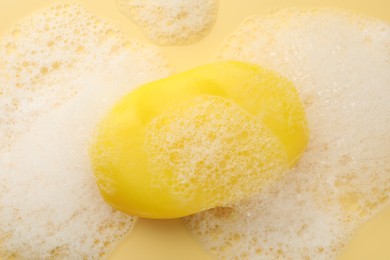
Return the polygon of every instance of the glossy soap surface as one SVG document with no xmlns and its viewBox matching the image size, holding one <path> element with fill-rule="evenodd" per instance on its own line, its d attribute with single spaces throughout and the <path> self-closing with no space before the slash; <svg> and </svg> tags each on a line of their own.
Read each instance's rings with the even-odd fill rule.
<svg viewBox="0 0 390 260">
<path fill-rule="evenodd" d="M 136 216 L 154 218 L 175 218 L 185 216 L 219 206 L 226 206 L 255 194 L 270 182 L 279 178 L 298 161 L 308 142 L 308 130 L 302 103 L 292 83 L 273 72 L 249 63 L 239 62 L 220 62 L 201 66 L 179 74 L 141 86 L 118 102 L 98 127 L 98 134 L 95 142 L 91 149 L 93 164 L 101 191 L 106 200 L 115 207 Z"/>
</svg>

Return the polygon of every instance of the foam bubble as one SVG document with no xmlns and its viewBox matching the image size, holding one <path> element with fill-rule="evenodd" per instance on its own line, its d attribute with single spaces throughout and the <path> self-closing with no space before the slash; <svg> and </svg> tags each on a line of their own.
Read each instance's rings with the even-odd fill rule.
<svg viewBox="0 0 390 260">
<path fill-rule="evenodd" d="M 255 193 L 264 186 L 281 176 L 288 167 L 287 153 L 277 137 L 266 127 L 254 117 L 239 107 L 236 103 L 219 97 L 207 96 L 202 96 L 168 110 L 150 122 L 146 127 L 145 140 L 145 150 L 148 154 L 149 168 L 154 175 L 153 179 L 156 186 L 162 186 L 183 201 L 184 205 L 200 194 L 208 194 L 202 198 L 203 209 L 209 208 L 214 205 L 226 205 L 230 204 Z M 166 177 L 166 171 L 173 173 Z"/>
<path fill-rule="evenodd" d="M 102 21 L 79 5 L 65 5 L 54 6 L 45 11 L 27 18 L 14 26 L 10 32 L 3 37 L 0 43 L 0 111 L 4 111 L 0 116 L 0 139 L 5 141 L 8 146 L 14 141 L 17 135 L 22 133 L 31 123 L 44 112 L 59 106 L 78 92 L 83 87 L 75 84 L 67 86 L 67 82 L 82 75 L 87 71 L 108 71 L 119 74 L 127 68 L 118 69 L 120 61 L 124 66 L 128 66 L 126 61 L 134 57 L 129 57 L 129 53 L 140 52 L 139 58 L 147 61 L 141 61 L 139 67 L 148 66 L 152 67 L 151 73 L 158 73 L 165 66 L 160 58 L 153 60 L 156 51 L 144 48 L 136 42 L 128 42 L 115 27 Z"/>
<path fill-rule="evenodd" d="M 390 25 L 354 15 L 329 10 L 315 11 L 293 11 L 284 11 L 268 17 L 253 17 L 245 21 L 227 41 L 219 54 L 221 59 L 235 59 L 256 63 L 274 70 L 293 81 L 305 105 L 311 137 L 309 145 L 298 166 L 284 179 L 255 198 L 230 208 L 211 210 L 186 219 L 187 224 L 208 250 L 218 257 L 232 259 L 328 259 L 336 257 L 356 228 L 388 203 L 390 194 L 390 58 Z"/>
<path fill-rule="evenodd" d="M 135 218 L 114 210 L 103 202 L 94 180 L 88 154 L 89 141 L 97 123 L 117 99 L 140 84 L 168 75 L 169 70 L 162 56 L 153 48 L 127 41 L 114 27 L 97 18 L 82 7 L 75 5 L 58 5 L 35 14 L 18 23 L 0 42 L 0 84 L 1 88 L 0 103 L 1 116 L 0 125 L 1 140 L 0 157 L 0 257 L 32 258 L 41 259 L 64 258 L 76 259 L 87 258 L 97 259 L 107 254 L 134 225 Z"/>
<path fill-rule="evenodd" d="M 204 37 L 211 28 L 217 16 L 218 0 L 198 0 L 194 1 L 182 0 L 117 0 L 118 5 L 121 12 L 130 18 L 141 27 L 148 38 L 155 43 L 163 45 L 170 45 L 187 44 L 192 43 Z"/>
</svg>

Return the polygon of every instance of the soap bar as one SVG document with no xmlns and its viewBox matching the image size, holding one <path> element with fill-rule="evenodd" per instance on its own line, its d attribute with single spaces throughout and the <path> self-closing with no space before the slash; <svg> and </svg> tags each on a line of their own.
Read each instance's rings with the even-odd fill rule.
<svg viewBox="0 0 390 260">
<path fill-rule="evenodd" d="M 90 150 L 91 159 L 98 186 L 104 199 L 115 208 L 136 216 L 151 218 L 177 218 L 220 206 L 227 206 L 260 192 L 262 188 L 281 177 L 298 161 L 308 142 L 308 130 L 304 109 L 296 89 L 290 81 L 274 72 L 249 63 L 228 61 L 209 64 L 163 79 L 143 85 L 121 99 L 99 124 L 95 138 Z"/>
</svg>

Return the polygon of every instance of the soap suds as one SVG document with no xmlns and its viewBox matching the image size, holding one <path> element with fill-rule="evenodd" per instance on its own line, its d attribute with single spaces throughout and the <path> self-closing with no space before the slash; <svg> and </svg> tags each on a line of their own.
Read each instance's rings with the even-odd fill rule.
<svg viewBox="0 0 390 260">
<path fill-rule="evenodd" d="M 96 17 L 79 5 L 57 5 L 25 18 L 0 40 L 0 136 L 2 141 L 0 145 L 0 258 L 49 259 L 57 258 L 78 259 L 100 259 L 108 254 L 125 234 L 132 229 L 136 219 L 111 208 L 101 198 L 93 176 L 88 154 L 89 143 L 97 123 L 117 99 L 141 84 L 169 75 L 168 63 L 156 49 L 131 41 L 127 41 L 117 29 Z"/>
<path fill-rule="evenodd" d="M 140 62 L 139 68 L 146 70 L 150 65 L 157 74 L 165 66 L 158 56 L 154 61 L 155 50 L 143 46 L 133 41 L 127 41 L 115 27 L 101 20 L 79 5 L 64 5 L 54 6 L 37 14 L 26 18 L 11 29 L 9 33 L 3 36 L 0 43 L 0 111 L 4 111 L 0 116 L 0 138 L 9 146 L 19 134 L 23 133 L 33 121 L 43 113 L 59 106 L 70 98 L 76 95 L 79 90 L 86 86 L 73 85 L 65 86 L 70 79 L 74 79 L 84 74 L 88 71 L 103 71 L 108 70 L 112 73 L 122 73 L 127 67 L 121 68 L 117 65 L 121 62 L 124 66 L 128 66 L 126 61 L 134 58 L 129 55 L 139 52 L 139 58 L 147 61 Z"/>
<path fill-rule="evenodd" d="M 356 228 L 388 203 L 390 194 L 390 38 L 390 25 L 381 22 L 345 13 L 328 10 L 318 11 L 300 11 L 290 10 L 267 17 L 253 17 L 245 21 L 224 45 L 219 54 L 219 59 L 238 60 L 253 62 L 276 71 L 293 81 L 304 103 L 310 131 L 310 143 L 299 164 L 283 180 L 263 191 L 259 196 L 230 208 L 210 210 L 186 219 L 186 223 L 207 249 L 217 257 L 225 259 L 332 259 L 337 256 Z"/>
<path fill-rule="evenodd" d="M 181 198 L 184 206 L 199 194 L 203 194 L 203 210 L 215 205 L 226 205 L 256 193 L 271 182 L 281 177 L 288 167 L 287 153 L 278 138 L 264 125 L 232 101 L 218 97 L 210 96 L 200 96 L 185 104 L 170 108 L 161 115 L 154 119 L 146 126 L 145 141 L 145 151 L 148 155 L 149 168 L 153 175 L 153 180 L 157 186 L 161 185 L 177 198 Z M 171 175 L 166 176 L 167 170 Z"/>
<path fill-rule="evenodd" d="M 117 0 L 119 10 L 141 27 L 146 36 L 154 43 L 162 45 L 170 45 L 189 44 L 198 41 L 206 35 L 214 23 L 216 19 L 218 7 L 218 1 L 216 0 L 153 0 Z"/>
</svg>

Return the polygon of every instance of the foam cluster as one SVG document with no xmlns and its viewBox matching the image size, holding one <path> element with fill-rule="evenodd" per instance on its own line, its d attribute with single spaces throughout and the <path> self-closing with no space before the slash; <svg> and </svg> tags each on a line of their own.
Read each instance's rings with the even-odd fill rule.
<svg viewBox="0 0 390 260">
<path fill-rule="evenodd" d="M 266 17 L 253 17 L 245 21 L 224 45 L 219 54 L 219 59 L 235 59 L 256 63 L 274 70 L 293 81 L 304 103 L 311 136 L 309 145 L 299 164 L 284 179 L 262 191 L 258 196 L 229 208 L 213 209 L 186 219 L 186 223 L 210 252 L 219 258 L 228 259 L 331 259 L 336 257 L 355 229 L 389 202 L 390 188 L 390 26 L 382 22 L 333 10 L 308 11 L 288 10 Z"/>
<path fill-rule="evenodd" d="M 154 185 L 168 186 L 171 194 L 187 203 L 198 194 L 207 194 L 208 198 L 203 198 L 204 208 L 210 208 L 210 205 L 226 205 L 255 193 L 270 182 L 278 178 L 288 167 L 287 153 L 277 137 L 258 120 L 241 108 L 233 101 L 213 96 L 200 96 L 185 104 L 173 107 L 151 121 L 146 127 L 145 140 L 145 151 L 148 155 L 149 169 L 155 176 L 153 177 Z M 166 171 L 172 172 L 170 176 L 166 176 Z"/>
<path fill-rule="evenodd" d="M 138 85 L 168 75 L 169 70 L 163 57 L 153 48 L 144 46 L 132 41 L 127 41 L 115 27 L 101 20 L 80 6 L 64 4 L 51 7 L 22 20 L 0 40 L 0 196 L 0 258 L 47 259 L 100 259 L 108 254 L 115 245 L 134 225 L 135 218 L 112 209 L 101 198 L 93 176 L 88 154 L 89 141 L 97 123 L 117 99 Z"/>
<path fill-rule="evenodd" d="M 190 44 L 204 37 L 211 28 L 216 19 L 218 6 L 218 0 L 198 0 L 194 1 L 182 0 L 117 0 L 118 6 L 120 11 L 131 19 L 140 26 L 148 38 L 154 43 L 162 45 L 169 45 Z"/>
</svg>

